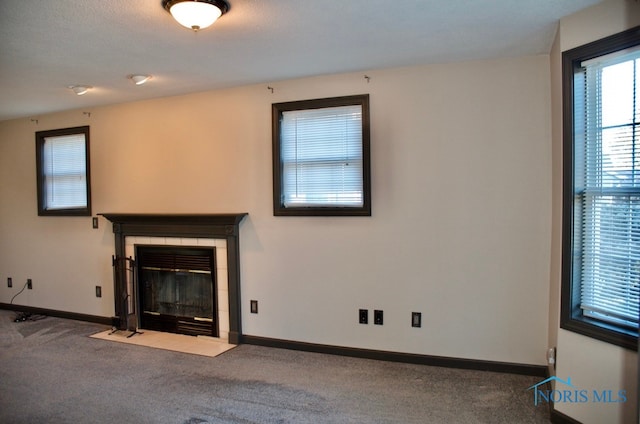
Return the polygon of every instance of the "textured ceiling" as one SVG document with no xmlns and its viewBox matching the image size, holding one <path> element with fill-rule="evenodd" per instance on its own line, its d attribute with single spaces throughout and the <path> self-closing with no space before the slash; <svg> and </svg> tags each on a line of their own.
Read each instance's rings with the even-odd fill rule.
<svg viewBox="0 0 640 424">
<path fill-rule="evenodd" d="M 25 117 L 63 110 L 124 102 L 255 83 L 268 83 L 290 78 L 391 67 L 549 53 L 559 18 L 595 4 L 597 0 L 229 0 L 231 9 L 211 27 L 196 33 L 179 26 L 161 6 L 161 0 L 0 0 L 0 120 Z M 153 79 L 144 86 L 135 86 L 126 76 L 134 73 L 152 73 Z M 67 87 L 75 84 L 91 85 L 95 88 L 84 96 L 76 96 Z"/>
</svg>

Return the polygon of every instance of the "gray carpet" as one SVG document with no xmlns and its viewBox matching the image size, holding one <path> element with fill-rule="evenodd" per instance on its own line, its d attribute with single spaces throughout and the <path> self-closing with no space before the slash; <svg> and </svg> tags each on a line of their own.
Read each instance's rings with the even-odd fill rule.
<svg viewBox="0 0 640 424">
<path fill-rule="evenodd" d="M 542 379 L 535 377 L 404 364 L 244 345 L 239 346 L 216 358 L 211 358 L 92 339 L 87 335 L 104 330 L 104 326 L 50 317 L 37 321 L 13 323 L 14 312 L 0 310 L 0 423 L 169 423 L 184 424 L 217 423 L 404 423 L 548 423 L 549 411 L 546 405 L 533 406 L 533 393 L 525 390 Z"/>
</svg>

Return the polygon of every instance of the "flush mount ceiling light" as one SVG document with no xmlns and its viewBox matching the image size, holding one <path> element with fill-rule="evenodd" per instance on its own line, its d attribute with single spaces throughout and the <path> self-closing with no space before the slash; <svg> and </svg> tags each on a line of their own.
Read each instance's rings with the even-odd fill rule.
<svg viewBox="0 0 640 424">
<path fill-rule="evenodd" d="M 67 87 L 72 90 L 76 95 L 83 95 L 87 93 L 89 89 L 92 89 L 93 87 L 85 85 L 73 85 Z"/>
<path fill-rule="evenodd" d="M 133 74 L 135 75 L 130 75 L 127 77 L 133 81 L 136 85 L 141 85 L 145 83 L 150 79 L 153 77 L 151 75 L 137 74 Z"/>
<path fill-rule="evenodd" d="M 162 0 L 163 6 L 174 18 L 178 23 L 185 27 L 196 31 L 206 28 L 211 25 L 223 14 L 229 10 L 229 4 L 223 0 Z"/>
</svg>

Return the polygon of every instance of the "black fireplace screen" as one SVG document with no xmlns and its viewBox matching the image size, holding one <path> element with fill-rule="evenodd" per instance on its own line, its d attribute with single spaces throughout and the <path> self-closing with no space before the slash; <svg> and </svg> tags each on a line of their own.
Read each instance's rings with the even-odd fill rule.
<svg viewBox="0 0 640 424">
<path fill-rule="evenodd" d="M 137 246 L 136 261 L 138 265 L 138 276 L 140 307 L 143 324 L 149 320 L 153 321 L 155 316 L 165 324 L 171 325 L 167 322 L 167 317 L 176 317 L 178 326 L 188 324 L 183 320 L 195 321 L 189 327 L 193 327 L 196 323 L 213 322 L 216 315 L 215 302 L 215 248 L 196 248 L 176 246 Z M 157 328 L 161 323 L 150 322 L 152 328 Z M 167 327 L 166 331 L 174 331 Z"/>
<path fill-rule="evenodd" d="M 141 267 L 143 297 L 142 312 L 185 317 L 213 319 L 213 292 L 211 272 L 192 270 L 187 271 L 168 269 L 161 269 L 150 267 Z"/>
</svg>

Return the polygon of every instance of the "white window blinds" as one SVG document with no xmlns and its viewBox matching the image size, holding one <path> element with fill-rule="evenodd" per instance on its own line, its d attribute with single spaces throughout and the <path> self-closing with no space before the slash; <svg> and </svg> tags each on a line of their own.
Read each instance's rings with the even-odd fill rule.
<svg viewBox="0 0 640 424">
<path fill-rule="evenodd" d="M 581 288 L 581 308 L 585 316 L 633 328 L 638 328 L 638 307 L 640 280 L 640 144 L 637 140 L 640 136 L 640 48 L 582 62 L 583 72 L 576 74 L 575 113 L 576 154 L 574 222 L 576 226 L 574 243 L 581 251 L 581 264 L 579 274 Z"/>
<path fill-rule="evenodd" d="M 282 203 L 285 207 L 329 206 L 336 207 L 363 207 L 363 162 L 362 139 L 362 105 L 353 105 L 315 109 L 287 111 L 282 113 L 281 127 Z"/>
<path fill-rule="evenodd" d="M 87 191 L 86 146 L 84 133 L 63 136 L 45 137 L 42 152 L 42 164 L 44 183 L 44 202 L 46 210 L 54 210 L 76 208 L 83 208 L 87 206 Z"/>
</svg>

